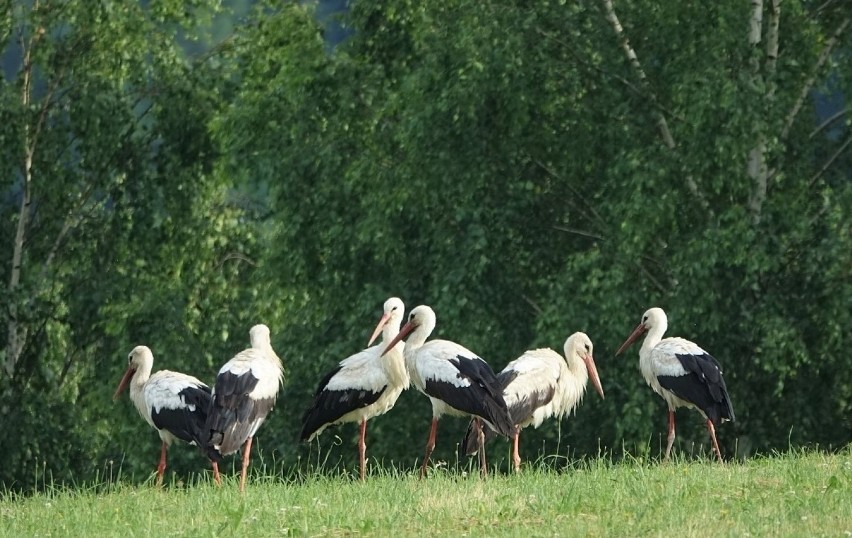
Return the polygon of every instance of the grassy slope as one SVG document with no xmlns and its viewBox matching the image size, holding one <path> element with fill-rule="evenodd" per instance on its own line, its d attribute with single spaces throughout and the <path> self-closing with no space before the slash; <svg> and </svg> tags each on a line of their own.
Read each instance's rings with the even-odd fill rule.
<svg viewBox="0 0 852 538">
<path fill-rule="evenodd" d="M 119 486 L 106 493 L 67 491 L 22 498 L 6 494 L 0 498 L 0 536 L 82 536 L 333 535 L 409 535 L 462 533 L 471 535 L 678 536 L 852 536 L 852 454 L 848 450 L 839 455 L 829 456 L 813 453 L 778 456 L 725 465 L 696 461 L 664 465 L 635 463 L 616 464 L 594 461 L 563 473 L 527 469 L 522 476 L 495 476 L 483 482 L 480 478 L 435 472 L 423 482 L 408 474 L 393 476 L 385 472 L 361 484 L 344 478 L 310 477 L 302 483 L 285 483 L 272 478 L 254 480 L 241 497 L 233 480 L 221 489 L 205 482 L 189 487 L 172 486 L 160 490 L 147 486 Z"/>
</svg>

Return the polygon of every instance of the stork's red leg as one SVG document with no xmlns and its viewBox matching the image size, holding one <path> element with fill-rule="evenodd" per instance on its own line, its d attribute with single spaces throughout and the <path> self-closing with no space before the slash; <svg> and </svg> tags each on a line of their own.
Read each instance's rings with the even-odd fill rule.
<svg viewBox="0 0 852 538">
<path fill-rule="evenodd" d="M 167 448 L 168 446 L 164 441 L 161 446 L 161 454 L 157 469 L 157 485 L 160 486 L 162 485 L 163 477 L 166 467 L 166 462 Z"/>
<path fill-rule="evenodd" d="M 366 418 L 362 418 L 360 426 L 359 452 L 360 474 L 360 479 L 364 482 L 366 471 L 366 443 L 365 439 L 366 435 L 367 423 Z"/>
<path fill-rule="evenodd" d="M 667 446 L 664 458 L 664 461 L 668 461 L 675 437 L 675 417 L 674 410 L 669 410 L 668 415 L 668 425 Z"/>
<path fill-rule="evenodd" d="M 721 463 L 723 462 L 721 454 L 715 433 L 715 428 L 711 420 L 708 419 L 706 422 L 707 427 L 710 434 L 713 446 L 719 461 Z"/>
<path fill-rule="evenodd" d="M 519 429 L 513 436 L 513 458 L 514 468 L 515 472 L 520 472 L 520 468 L 521 460 L 519 453 Z"/>
<path fill-rule="evenodd" d="M 487 463 L 485 451 L 485 436 L 481 419 L 477 417 L 475 419 L 477 438 L 480 467 L 480 474 L 483 478 L 487 477 L 488 472 L 487 467 Z"/>
<path fill-rule="evenodd" d="M 243 446 L 242 453 L 242 467 L 240 483 L 240 491 L 244 492 L 245 485 L 248 465 L 249 465 L 250 453 L 252 442 L 252 437 L 248 437 Z"/>
<path fill-rule="evenodd" d="M 421 479 L 426 476 L 428 463 L 436 442 L 436 436 L 438 423 L 438 419 L 433 417 L 431 425 L 430 434 L 427 443 L 423 462 L 421 468 L 420 477 Z"/>
<path fill-rule="evenodd" d="M 220 486 L 221 484 L 221 479 L 218 467 L 218 463 L 215 461 L 211 461 L 213 471 L 213 475 L 215 483 Z"/>
</svg>

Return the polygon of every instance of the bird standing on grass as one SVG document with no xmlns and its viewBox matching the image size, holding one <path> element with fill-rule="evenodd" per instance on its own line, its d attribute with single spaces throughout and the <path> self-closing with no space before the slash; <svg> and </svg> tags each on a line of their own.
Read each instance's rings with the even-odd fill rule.
<svg viewBox="0 0 852 538">
<path fill-rule="evenodd" d="M 577 332 L 568 337 L 564 344 L 564 357 L 549 348 L 530 350 L 508 364 L 497 376 L 506 403 L 514 424 L 511 437 L 513 441 L 513 464 L 516 472 L 520 470 L 519 439 L 520 430 L 530 425 L 537 429 L 546 418 L 555 417 L 559 419 L 575 410 L 582 400 L 589 378 L 602 399 L 604 394 L 593 357 L 593 346 L 589 337 L 583 332 Z M 461 446 L 467 455 L 477 454 L 476 425 L 471 421 Z M 489 428 L 486 432 L 486 440 L 496 434 Z"/>
<path fill-rule="evenodd" d="M 278 391 L 283 379 L 283 365 L 271 346 L 269 327 L 260 323 L 250 329 L 251 347 L 239 353 L 220 368 L 212 394 L 212 401 L 205 428 L 207 436 L 206 447 L 211 458 L 217 460 L 242 448 L 242 465 L 239 491 L 244 491 L 253 437 L 275 404 Z"/>
<path fill-rule="evenodd" d="M 157 484 L 161 486 L 166 466 L 168 447 L 177 439 L 203 448 L 205 439 L 204 428 L 211 399 L 211 389 L 197 378 L 182 373 L 164 370 L 151 374 L 154 359 L 151 350 L 146 346 L 139 345 L 128 354 L 128 366 L 112 398 L 116 401 L 129 384 L 130 390 L 130 398 L 142 418 L 158 431 L 162 442 L 160 459 L 157 469 Z M 220 482 L 217 460 L 211 458 L 214 480 Z"/>
<path fill-rule="evenodd" d="M 718 461 L 723 461 L 714 429 L 726 420 L 735 421 L 735 416 L 720 365 L 716 359 L 695 343 L 681 338 L 673 337 L 661 339 L 667 328 L 667 316 L 661 308 L 651 308 L 645 312 L 640 323 L 617 351 L 616 355 L 621 354 L 641 336 L 647 333 L 639 352 L 641 372 L 649 386 L 666 401 L 668 408 L 668 427 L 667 444 L 664 460 L 668 460 L 675 437 L 675 410 L 679 407 L 697 408 L 704 418 Z"/>
<path fill-rule="evenodd" d="M 474 416 L 477 424 L 481 475 L 487 475 L 487 464 L 484 451 L 484 434 L 481 421 L 502 435 L 509 437 L 512 429 L 512 421 L 505 403 L 499 383 L 491 367 L 482 359 L 466 348 L 456 343 L 444 340 L 425 341 L 437 325 L 435 313 L 429 306 L 421 305 L 411 311 L 408 320 L 399 333 L 387 346 L 384 353 L 388 353 L 400 341 L 409 335 L 403 354 L 411 379 L 417 389 L 429 397 L 432 405 L 433 417 L 420 474 L 421 479 L 426 475 L 430 457 L 435 445 L 438 421 L 443 414 Z"/>
<path fill-rule="evenodd" d="M 366 439 L 367 420 L 385 413 L 393 407 L 403 390 L 409 387 L 409 378 L 402 352 L 405 345 L 400 341 L 384 355 L 386 345 L 398 335 L 404 314 L 404 303 L 394 296 L 384 303 L 382 315 L 369 341 L 368 346 L 381 334 L 383 341 L 343 360 L 320 381 L 310 408 L 304 413 L 301 440 L 310 442 L 329 425 L 350 422 L 360 422 L 359 453 L 360 479 L 364 481 L 366 473 Z"/>
</svg>

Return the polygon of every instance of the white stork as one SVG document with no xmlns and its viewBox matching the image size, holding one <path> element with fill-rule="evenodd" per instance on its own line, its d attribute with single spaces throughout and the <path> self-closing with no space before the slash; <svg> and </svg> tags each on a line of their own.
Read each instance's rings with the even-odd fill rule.
<svg viewBox="0 0 852 538">
<path fill-rule="evenodd" d="M 400 341 L 387 353 L 383 355 L 384 348 L 399 332 L 404 313 L 404 303 L 398 298 L 392 297 L 383 304 L 383 313 L 369 341 L 368 346 L 382 333 L 382 343 L 368 348 L 343 360 L 320 381 L 311 406 L 304 414 L 301 441 L 311 441 L 329 425 L 351 422 L 360 422 L 359 457 L 361 481 L 365 479 L 366 467 L 366 434 L 367 420 L 387 412 L 393 407 L 403 390 L 409 387 L 409 377 L 402 354 L 404 344 Z"/>
<path fill-rule="evenodd" d="M 139 345 L 128 354 L 128 366 L 112 398 L 116 401 L 129 384 L 131 401 L 141 416 L 148 424 L 157 429 L 162 442 L 160 459 L 157 469 L 157 484 L 161 485 L 166 467 L 167 451 L 169 446 L 178 439 L 203 448 L 204 427 L 211 400 L 211 390 L 206 384 L 192 376 L 167 370 L 162 370 L 152 374 L 153 354 L 147 346 Z M 211 459 L 215 483 L 220 483 L 220 478 L 217 461 Z"/>
<path fill-rule="evenodd" d="M 668 406 L 668 427 L 667 446 L 664 459 L 668 460 L 675 437 L 675 408 L 680 407 L 697 408 L 704 418 L 717 456 L 721 463 L 722 459 L 714 428 L 726 420 L 735 421 L 735 416 L 720 365 L 713 356 L 693 342 L 677 337 L 661 339 L 667 328 L 667 316 L 661 308 L 652 308 L 645 312 L 640 323 L 615 353 L 620 355 L 643 334 L 648 333 L 640 349 L 640 369 L 648 385 L 665 400 Z"/>
<path fill-rule="evenodd" d="M 503 396 L 515 425 L 512 432 L 514 470 L 519 472 L 521 460 L 518 447 L 520 430 L 530 425 L 537 429 L 544 420 L 553 417 L 560 419 L 565 415 L 573 412 L 582 401 L 589 377 L 600 396 L 605 397 L 593 357 L 593 345 L 589 337 L 583 332 L 577 332 L 568 337 L 564 344 L 564 357 L 549 348 L 530 350 L 508 364 L 497 376 L 503 390 Z M 461 446 L 468 455 L 476 454 L 475 425 L 472 420 Z M 495 434 L 490 429 L 485 431 L 487 439 Z"/>
<path fill-rule="evenodd" d="M 283 378 L 283 365 L 271 346 L 269 327 L 260 323 L 250 329 L 251 347 L 239 353 L 220 368 L 212 394 L 212 402 L 205 428 L 208 438 L 206 445 L 210 458 L 215 459 L 234 453 L 242 446 L 242 464 L 240 484 L 240 491 L 244 491 L 253 437 L 273 407 Z"/>
<path fill-rule="evenodd" d="M 491 367 L 482 359 L 466 348 L 456 343 L 444 340 L 425 341 L 436 326 L 436 315 L 429 306 L 421 305 L 411 311 L 407 322 L 386 348 L 385 354 L 410 333 L 403 352 L 407 369 L 415 386 L 431 400 L 433 417 L 420 474 L 421 478 L 425 476 L 430 456 L 435 445 L 438 421 L 443 414 L 463 416 L 470 415 L 480 419 L 497 432 L 507 437 L 511 434 L 512 422 L 497 379 Z M 481 473 L 488 474 L 483 444 L 484 436 L 481 425 L 477 420 Z"/>
</svg>

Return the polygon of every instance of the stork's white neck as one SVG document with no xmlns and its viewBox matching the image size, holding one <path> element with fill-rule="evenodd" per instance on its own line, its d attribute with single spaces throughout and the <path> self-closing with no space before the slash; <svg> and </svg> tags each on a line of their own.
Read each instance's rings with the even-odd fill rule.
<svg viewBox="0 0 852 538">
<path fill-rule="evenodd" d="M 384 326 L 382 330 L 382 345 L 384 346 L 391 342 L 399 333 L 400 329 L 400 321 L 399 317 L 395 316 L 390 318 Z"/>
<path fill-rule="evenodd" d="M 588 381 L 588 370 L 583 360 L 576 351 L 575 351 L 566 356 L 569 357 L 567 362 L 569 371 L 572 375 L 567 382 L 576 386 L 576 387 L 580 393 L 584 392 Z"/>
<path fill-rule="evenodd" d="M 663 316 L 654 319 L 646 335 L 640 351 L 640 357 L 648 355 L 654 347 L 656 347 L 660 342 L 667 329 L 667 319 Z"/>
<path fill-rule="evenodd" d="M 431 329 L 421 325 L 414 329 L 410 334 L 405 343 L 405 350 L 406 354 L 413 353 L 418 349 L 423 346 L 426 340 L 431 333 Z"/>
<path fill-rule="evenodd" d="M 405 355 L 408 356 L 416 352 L 419 348 L 423 346 L 426 340 L 431 334 L 435 326 L 435 319 L 427 316 L 422 321 L 409 335 L 405 343 Z"/>
<path fill-rule="evenodd" d="M 149 354 L 142 355 L 142 357 L 131 380 L 130 388 L 138 390 L 146 383 L 150 377 L 153 365 L 153 357 Z"/>
</svg>

